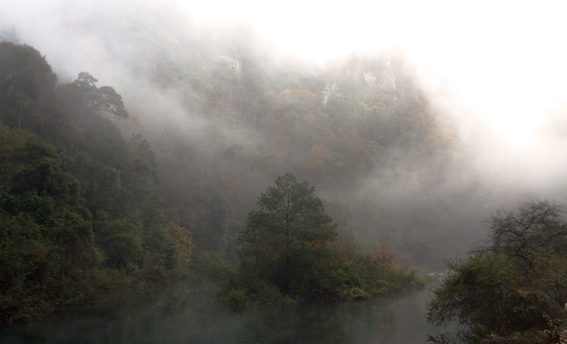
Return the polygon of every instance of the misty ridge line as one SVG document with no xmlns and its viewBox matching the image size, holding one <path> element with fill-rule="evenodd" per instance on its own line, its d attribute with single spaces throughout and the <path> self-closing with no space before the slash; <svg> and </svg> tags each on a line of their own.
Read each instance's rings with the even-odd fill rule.
<svg viewBox="0 0 567 344">
<path fill-rule="evenodd" d="M 178 185 L 187 184 L 174 168 L 188 168 L 191 176 L 198 179 L 209 173 L 220 175 L 229 168 L 239 176 L 248 194 L 245 204 L 252 206 L 253 195 L 270 183 L 277 174 L 287 170 L 308 179 L 320 188 L 323 195 L 347 204 L 355 215 L 355 226 L 362 236 L 373 238 L 389 234 L 397 248 L 407 249 L 420 234 L 433 232 L 441 238 L 449 235 L 458 237 L 460 222 L 469 221 L 469 216 L 482 214 L 490 204 L 510 204 L 529 194 L 562 199 L 563 184 L 553 184 L 562 172 L 548 173 L 557 166 L 547 161 L 557 158 L 555 154 L 543 155 L 528 169 L 505 150 L 498 148 L 484 136 L 486 128 L 471 129 L 468 121 L 461 128 L 461 119 L 451 117 L 463 111 L 439 106 L 438 113 L 413 114 L 412 125 L 424 127 L 435 123 L 447 137 L 468 131 L 467 141 L 457 136 L 449 139 L 452 152 L 439 160 L 420 157 L 414 146 L 402 147 L 392 138 L 359 149 L 380 158 L 367 165 L 349 165 L 342 160 L 358 151 L 334 149 L 328 146 L 346 146 L 352 132 L 336 130 L 338 139 L 332 143 L 322 134 L 321 139 L 295 134 L 310 123 L 298 121 L 273 132 L 257 128 L 274 128 L 282 123 L 280 115 L 301 117 L 313 109 L 324 113 L 337 128 L 347 127 L 351 121 L 370 124 L 372 111 L 383 116 L 378 122 L 386 128 L 403 110 L 388 108 L 394 104 L 428 98 L 438 101 L 428 90 L 420 90 L 414 75 L 402 75 L 406 70 L 403 62 L 394 63 L 354 57 L 323 68 L 294 61 L 287 63 L 248 28 L 218 33 L 218 29 L 198 27 L 197 34 L 180 13 L 175 19 L 168 18 L 169 13 L 157 5 L 121 6 L 103 3 L 90 12 L 56 12 L 49 28 L 50 37 L 66 37 L 66 46 L 77 49 L 60 49 L 59 42 L 43 38 L 25 26 L 18 28 L 23 39 L 39 49 L 62 75 L 72 80 L 83 69 L 120 91 L 129 110 L 139 121 L 133 132 L 142 132 L 151 142 L 161 169 L 161 181 L 172 190 Z M 435 213 L 446 207 L 460 213 L 453 220 L 423 219 L 425 213 Z M 352 99 L 363 104 L 367 114 L 346 111 L 344 106 Z M 360 169 L 349 178 L 340 177 L 340 162 Z M 175 161 L 170 159 L 178 143 L 189 153 Z M 367 109 L 372 92 L 381 95 L 376 110 Z M 333 98 L 340 105 L 334 118 L 328 114 Z M 336 173 L 333 177 L 322 178 L 320 164 Z M 480 236 L 483 229 L 475 223 L 475 235 L 463 241 L 469 243 Z M 274 144 L 274 134 L 282 133 L 281 145 Z M 293 144 L 294 140 L 312 148 L 304 150 Z M 548 152 L 562 150 L 553 148 L 553 142 L 544 146 Z M 198 161 L 197 167 L 189 167 L 186 159 Z M 365 203 L 374 205 L 374 210 L 362 209 Z M 121 22 L 124 16 L 133 25 L 129 27 Z M 408 211 L 416 217 L 401 220 Z M 398 143 L 409 142 L 414 138 L 403 137 Z M 471 214 L 463 214 L 469 206 L 475 209 Z M 250 109 L 255 118 L 244 119 Z M 249 106 L 253 102 L 264 103 L 255 108 Z M 244 209 L 236 217 L 243 221 Z M 308 109 L 294 108 L 294 102 Z M 499 163 L 503 163 L 507 171 L 502 172 Z M 485 145 L 478 152 L 475 144 Z M 97 25 L 102 20 L 110 26 Z M 448 195 L 455 201 L 443 200 Z M 362 93 L 361 100 L 353 97 Z M 217 99 L 209 98 L 215 92 Z"/>
</svg>

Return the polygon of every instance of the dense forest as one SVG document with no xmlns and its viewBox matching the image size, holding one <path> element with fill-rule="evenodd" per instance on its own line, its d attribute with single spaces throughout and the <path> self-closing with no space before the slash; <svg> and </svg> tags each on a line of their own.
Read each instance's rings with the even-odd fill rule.
<svg viewBox="0 0 567 344">
<path fill-rule="evenodd" d="M 433 106 L 412 76 L 412 66 L 401 51 L 385 51 L 351 56 L 323 67 L 308 64 L 280 55 L 252 29 L 244 25 L 215 29 L 174 16 L 180 9 L 148 6 L 81 17 L 72 22 L 72 30 L 98 44 L 95 68 L 110 61 L 126 61 L 107 77 L 122 96 L 131 116 L 127 119 L 117 118 L 113 121 L 128 138 L 131 133 L 141 133 L 150 142 L 157 163 L 165 214 L 169 219 L 192 232 L 197 245 L 214 248 L 222 254 L 233 254 L 236 233 L 245 226 L 246 215 L 255 205 L 257 197 L 279 176 L 289 172 L 315 186 L 331 217 L 340 223 L 338 231 L 350 232 L 369 247 L 381 239 L 388 239 L 396 251 L 410 263 L 418 262 L 441 269 L 443 259 L 457 255 L 482 236 L 480 220 L 493 203 L 491 187 L 483 188 L 465 161 L 451 117 Z M 96 25 L 104 19 L 105 25 Z"/>
<path fill-rule="evenodd" d="M 282 55 L 251 27 L 236 23 L 219 29 L 188 19 L 173 1 L 134 7 L 116 4 L 112 12 L 102 8 L 71 18 L 62 25 L 87 45 L 71 45 L 85 65 L 67 67 L 64 59 L 47 56 L 20 37 L 16 27 L 0 33 L 0 321 L 32 320 L 55 310 L 91 305 L 114 291 L 148 289 L 181 280 L 229 280 L 222 296 L 227 303 L 247 303 L 271 297 L 285 303 L 287 295 L 299 300 L 315 298 L 351 299 L 420 283 L 402 264 L 440 272 L 446 260 L 462 256 L 487 233 L 482 222 L 494 207 L 514 201 L 518 192 L 490 183 L 474 170 L 470 152 L 463 145 L 453 116 L 434 104 L 415 76 L 413 64 L 402 49 L 359 53 L 321 65 Z M 312 260 L 275 250 L 271 254 L 309 266 L 323 262 L 319 268 L 273 278 L 265 266 L 274 262 L 261 257 L 250 234 L 269 218 L 271 193 L 284 176 L 293 177 L 304 189 L 321 227 L 329 230 L 327 235 L 297 242 L 311 248 Z M 315 271 L 328 278 L 328 271 L 341 271 L 344 275 L 327 279 L 328 284 L 307 287 L 296 282 Z"/>
<path fill-rule="evenodd" d="M 209 144 L 216 148 L 216 156 L 203 147 L 204 153 L 194 149 L 181 138 L 167 143 L 173 150 L 170 164 L 184 163 L 189 166 L 168 165 L 164 156 L 158 165 L 150 143 L 135 129 L 128 138 L 124 135 L 132 126 L 141 125 L 139 118 L 128 124 L 132 116 L 125 107 L 121 96 L 110 86 L 97 87 L 98 79 L 83 71 L 72 83 L 59 83 L 46 59 L 34 47 L 5 41 L 0 44 L 2 99 L 2 223 L 2 317 L 3 321 L 30 320 L 57 309 L 89 304 L 110 290 L 135 289 L 141 290 L 153 285 L 162 285 L 181 278 L 202 279 L 219 279 L 226 275 L 230 264 L 238 262 L 240 254 L 236 238 L 244 223 L 241 212 L 254 207 L 247 205 L 247 197 L 253 197 L 258 189 L 240 182 L 241 178 L 270 178 L 284 168 L 281 158 L 285 142 L 274 146 L 265 154 L 247 151 L 242 147 L 221 144 L 208 136 Z M 324 246 L 333 261 L 362 252 L 349 219 L 349 208 L 335 200 L 327 203 L 332 212 L 344 218 L 338 233 L 332 225 Z M 307 177 L 317 165 L 319 188 L 330 190 L 342 181 L 340 172 L 325 189 L 326 163 L 339 169 L 348 166 L 338 153 L 333 153 L 323 144 L 315 144 L 304 156 L 303 176 Z M 385 239 L 375 243 L 374 256 L 369 256 L 366 268 L 379 267 L 383 273 L 407 280 L 409 284 L 420 282 L 404 272 L 392 270 L 393 254 Z M 337 286 L 320 298 L 347 298 L 386 292 L 391 287 L 375 277 L 371 284 L 381 282 L 370 291 L 355 281 L 348 290 L 339 292 L 344 281 L 328 282 Z M 311 105 L 295 104 L 297 111 L 321 111 L 325 104 L 305 91 L 295 91 L 300 98 L 306 97 Z M 286 153 L 288 159 L 298 160 L 303 154 Z M 364 273 L 358 270 L 347 279 L 360 279 Z M 213 133 L 211 124 L 202 130 L 205 135 Z M 302 290 L 302 299 L 317 298 L 307 296 L 310 289 Z M 323 203 L 316 197 L 319 210 L 324 213 Z M 289 161 L 288 169 L 302 172 Z M 275 130 L 279 127 L 273 123 L 264 130 Z M 323 276 L 339 265 L 326 267 Z M 290 112 L 278 110 L 281 118 Z M 396 288 L 404 287 L 400 279 Z M 354 178 L 345 172 L 345 179 Z M 354 269 L 344 265 L 345 271 Z"/>
<path fill-rule="evenodd" d="M 270 175 L 277 172 L 278 155 L 272 153 L 246 161 L 242 148 L 226 147 L 219 164 L 223 165 L 217 175 L 201 171 L 201 182 L 205 187 L 179 195 L 167 188 L 167 174 L 162 173 L 164 181 L 160 184 L 159 168 L 149 142 L 138 132 L 125 139 L 117 123 L 130 117 L 121 96 L 110 86 L 97 87 L 98 79 L 83 71 L 72 83 L 59 83 L 46 59 L 33 47 L 4 41 L 0 44 L 2 99 L 2 187 L 1 191 L 2 231 L 2 320 L 7 321 L 32 319 L 52 310 L 87 304 L 111 288 L 124 288 L 134 284 L 138 290 L 148 285 L 161 285 L 180 278 L 221 278 L 228 270 L 228 263 L 237 261 L 239 253 L 235 237 L 241 226 L 236 209 L 245 205 L 236 168 L 248 165 L 253 176 L 255 168 Z M 318 230 L 319 225 L 309 220 L 303 227 L 321 235 L 310 240 L 313 244 L 323 240 L 320 250 L 299 249 L 299 256 L 311 255 L 315 257 L 300 264 L 311 267 L 317 261 L 339 261 L 339 250 L 352 256 L 358 251 L 352 233 L 344 229 L 338 246 L 332 245 L 337 235 L 331 218 L 324 214 L 323 203 L 313 195 L 315 189 L 310 189 L 311 198 L 316 200 L 315 213 L 320 213 L 328 230 Z M 346 274 L 354 267 L 320 264 L 319 268 L 326 266 L 313 282 L 322 283 L 315 294 L 313 288 L 302 287 L 302 299 L 361 297 L 366 292 L 355 281 L 348 291 L 340 291 L 345 281 L 337 279 L 322 284 L 332 269 L 342 266 Z M 383 244 L 376 254 L 387 255 L 382 259 L 376 258 L 366 265 L 380 267 L 385 274 L 390 273 L 407 279 L 407 283 L 421 283 L 409 274 L 390 272 L 393 255 Z M 307 164 L 322 164 L 320 173 L 324 172 L 325 162 L 343 167 L 343 161 L 318 156 L 314 149 L 330 152 L 321 144 L 309 151 L 315 160 Z M 373 288 L 371 294 L 389 291 L 383 279 L 373 278 L 367 282 L 383 283 Z M 353 280 L 362 278 L 360 270 L 345 278 Z M 201 168 L 219 168 L 202 162 Z M 290 288 L 288 282 L 283 290 L 287 295 Z M 321 250 L 330 252 L 325 255 L 318 254 Z M 300 262 L 291 255 L 293 264 Z M 178 147 L 182 152 L 191 147 Z M 190 178 L 185 183 L 194 186 Z"/>
<path fill-rule="evenodd" d="M 146 283 L 163 283 L 187 263 L 194 243 L 185 231 L 173 223 L 166 223 L 156 186 L 158 181 L 157 166 L 148 142 L 139 135 L 125 139 L 118 128 L 97 111 L 120 117 L 128 117 L 120 96 L 110 87 L 95 87 L 96 80 L 87 73 L 81 73 L 75 82 L 67 84 L 57 84 L 57 78 L 44 58 L 31 46 L 0 42 L 2 124 L 0 128 L 2 153 L 0 190 L 2 286 L 1 291 L 1 321 L 30 320 L 52 310 L 87 303 L 102 289 L 135 283 L 139 289 Z"/>
</svg>

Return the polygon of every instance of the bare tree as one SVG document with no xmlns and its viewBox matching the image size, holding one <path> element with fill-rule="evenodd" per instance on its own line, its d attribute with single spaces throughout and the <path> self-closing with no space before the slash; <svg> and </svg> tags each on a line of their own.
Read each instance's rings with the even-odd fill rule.
<svg viewBox="0 0 567 344">
<path fill-rule="evenodd" d="M 525 272 L 531 271 L 535 261 L 542 251 L 552 252 L 562 256 L 567 256 L 567 223 L 564 216 L 566 212 L 564 207 L 546 200 L 540 201 L 528 200 L 515 210 L 508 210 L 502 209 L 495 211 L 487 222 L 490 230 L 489 238 L 485 244 L 474 252 L 480 254 L 487 252 L 497 254 L 503 254 L 512 258 L 517 258 L 520 265 L 524 268 Z"/>
</svg>

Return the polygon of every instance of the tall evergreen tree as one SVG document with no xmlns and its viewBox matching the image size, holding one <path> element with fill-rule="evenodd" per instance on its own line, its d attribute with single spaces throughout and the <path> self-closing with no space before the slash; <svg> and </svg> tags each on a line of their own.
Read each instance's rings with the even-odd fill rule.
<svg viewBox="0 0 567 344">
<path fill-rule="evenodd" d="M 292 174 L 288 173 L 277 178 L 275 187 L 269 187 L 266 193 L 260 196 L 257 204 L 260 209 L 251 211 L 248 215 L 248 225 L 240 234 L 238 240 L 241 245 L 244 264 L 258 272 L 260 278 L 275 283 L 283 292 L 293 294 L 301 290 L 308 289 L 314 282 L 313 277 L 319 274 L 315 272 L 332 259 L 337 250 L 331 244 L 336 241 L 337 234 L 331 218 L 325 214 L 322 201 L 316 197 L 314 188 L 309 186 L 307 182 L 299 183 Z"/>
</svg>

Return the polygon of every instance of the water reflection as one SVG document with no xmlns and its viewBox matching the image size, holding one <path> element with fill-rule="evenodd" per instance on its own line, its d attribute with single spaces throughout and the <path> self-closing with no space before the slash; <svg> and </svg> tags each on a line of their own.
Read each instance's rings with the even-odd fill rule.
<svg viewBox="0 0 567 344">
<path fill-rule="evenodd" d="M 407 344 L 426 343 L 427 333 L 434 334 L 437 330 L 425 322 L 425 302 L 428 298 L 429 290 L 425 289 L 380 299 L 373 299 L 342 303 L 278 306 L 261 306 L 235 311 L 217 307 L 214 302 L 214 287 L 207 285 L 189 289 L 179 288 L 170 291 L 151 301 L 142 302 L 138 300 L 115 310 L 68 313 L 34 325 L 23 325 L 0 329 L 0 343 L 110 343 L 122 344 L 131 343 L 185 343 L 189 344 L 224 343 L 230 344 L 259 343 L 356 343 Z"/>
</svg>

